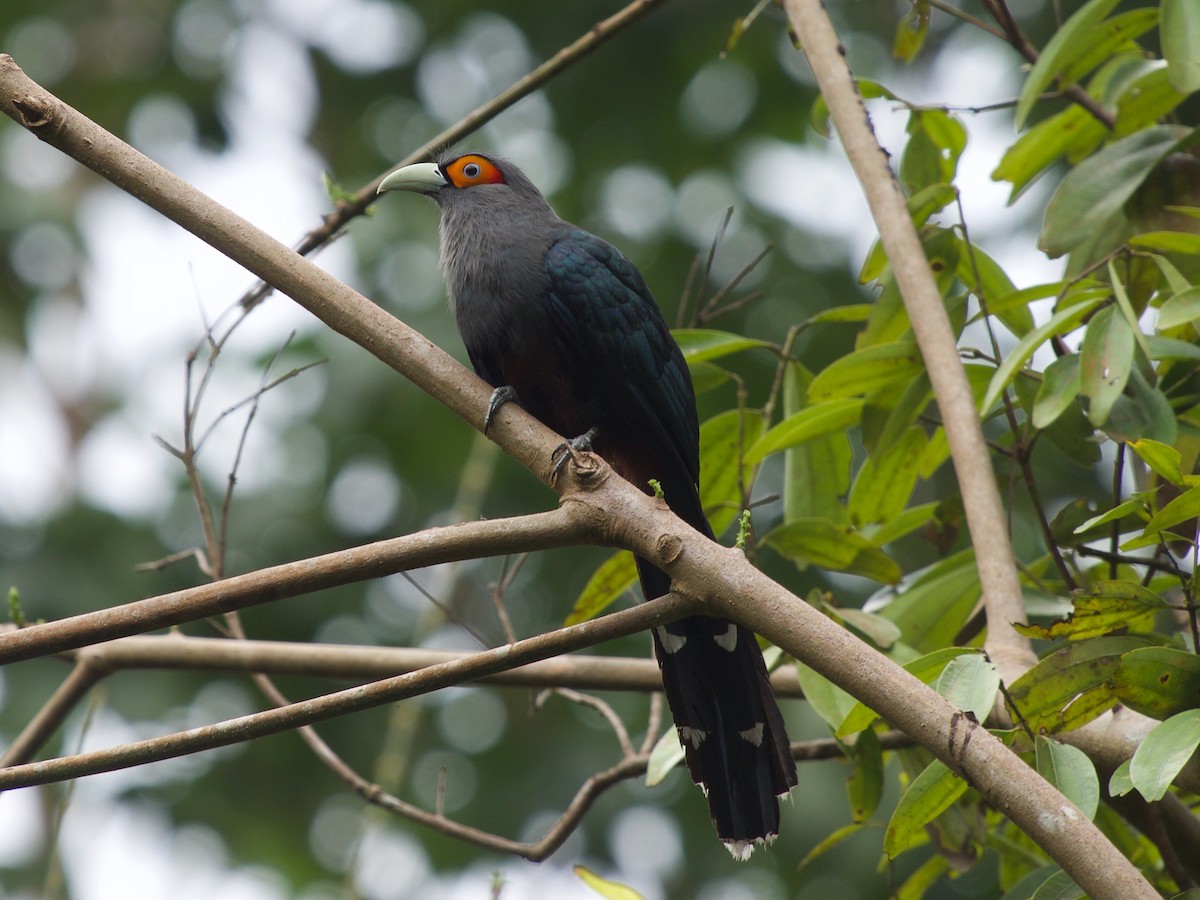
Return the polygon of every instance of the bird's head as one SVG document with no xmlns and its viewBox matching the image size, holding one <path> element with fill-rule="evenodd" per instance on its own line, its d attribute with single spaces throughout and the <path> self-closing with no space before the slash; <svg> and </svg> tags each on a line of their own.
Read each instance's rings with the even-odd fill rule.
<svg viewBox="0 0 1200 900">
<path fill-rule="evenodd" d="M 544 207 L 545 202 L 537 188 L 514 164 L 489 154 L 473 152 L 446 159 L 436 163 L 420 163 L 401 167 L 386 175 L 377 189 L 379 194 L 394 190 L 404 190 L 425 194 L 436 200 L 443 207 L 477 203 L 487 200 L 518 200 L 535 201 Z"/>
</svg>

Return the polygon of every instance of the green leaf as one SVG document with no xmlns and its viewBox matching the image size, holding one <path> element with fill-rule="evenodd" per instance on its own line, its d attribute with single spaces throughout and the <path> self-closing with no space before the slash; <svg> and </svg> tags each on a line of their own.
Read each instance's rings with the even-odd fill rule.
<svg viewBox="0 0 1200 900">
<path fill-rule="evenodd" d="M 1077 82 L 1103 62 L 1122 49 L 1138 47 L 1133 40 L 1156 26 L 1158 19 L 1158 11 L 1152 7 L 1131 10 L 1115 15 L 1081 35 L 1076 45 L 1076 57 L 1060 71 L 1061 84 L 1066 85 Z"/>
<path fill-rule="evenodd" d="M 1171 82 L 1178 92 L 1185 95 L 1200 91 L 1200 7 L 1192 0 L 1162 0 L 1160 5 L 1161 21 L 1160 31 L 1163 55 L 1167 61 Z"/>
<path fill-rule="evenodd" d="M 568 626 L 591 620 L 627 591 L 637 579 L 633 553 L 627 551 L 618 551 L 601 565 L 593 574 L 577 599 L 564 624 Z"/>
<path fill-rule="evenodd" d="M 1029 114 L 1039 97 L 1063 70 L 1087 51 L 1089 45 L 1088 36 L 1094 32 L 1097 26 L 1117 4 L 1117 0 L 1091 0 L 1070 17 L 1054 34 L 1041 53 L 1022 87 L 1015 113 L 1015 124 L 1018 130 L 1022 129 Z"/>
<path fill-rule="evenodd" d="M 925 224 L 932 215 L 955 202 L 959 194 L 958 189 L 951 183 L 934 183 L 916 192 L 908 199 L 907 204 L 915 225 L 919 228 Z"/>
<path fill-rule="evenodd" d="M 824 519 L 840 523 L 848 522 L 843 499 L 849 488 L 853 453 L 847 431 L 843 429 L 810 438 L 784 451 L 784 523 L 804 518 Z M 785 369 L 783 389 L 783 408 L 786 421 L 802 410 L 812 376 L 800 364 L 792 363 Z"/>
<path fill-rule="evenodd" d="M 877 808 L 882 796 L 884 781 L 884 771 L 881 744 L 876 734 L 869 730 L 863 732 L 854 744 L 852 756 L 855 768 L 847 781 L 847 791 L 853 822 L 864 822 L 869 820 Z"/>
<path fill-rule="evenodd" d="M 841 433 L 860 422 L 864 402 L 862 398 L 839 397 L 802 408 L 772 428 L 749 446 L 744 459 L 749 464 L 757 463 L 772 453 L 807 442 L 830 433 Z"/>
<path fill-rule="evenodd" d="M 1094 147 L 1109 133 L 1105 126 L 1082 107 L 1072 104 L 1063 111 L 1040 122 L 1020 137 L 1004 154 L 990 177 L 995 181 L 1008 181 L 1014 186 L 1007 202 L 1011 205 L 1043 173 L 1062 157 L 1071 155 L 1081 147 Z"/>
<path fill-rule="evenodd" d="M 701 362 L 688 365 L 695 391 L 698 397 L 728 382 L 731 378 L 730 373 L 722 367 L 707 362 Z"/>
<path fill-rule="evenodd" d="M 1058 419 L 1066 410 L 1076 403 L 1080 390 L 1080 360 L 1078 354 L 1068 354 L 1057 359 L 1044 370 L 1041 384 L 1032 409 L 1032 423 L 1036 429 L 1045 429 Z"/>
<path fill-rule="evenodd" d="M 1047 878 L 1030 896 L 1030 900 L 1086 900 L 1086 896 L 1078 887 L 1065 871 L 1059 871 Z"/>
<path fill-rule="evenodd" d="M 1135 340 L 1126 320 L 1115 307 L 1109 306 L 1097 313 L 1088 324 L 1080 349 L 1080 385 L 1083 395 L 1089 398 L 1088 419 L 1094 426 L 1100 427 L 1107 421 L 1113 406 L 1124 390 L 1129 379 L 1134 357 Z"/>
<path fill-rule="evenodd" d="M 1038 773 L 1070 800 L 1091 819 L 1095 819 L 1100 797 L 1100 785 L 1094 765 L 1085 753 L 1077 748 L 1038 735 L 1035 742 L 1035 760 Z"/>
<path fill-rule="evenodd" d="M 1180 467 L 1182 459 L 1181 453 L 1174 447 L 1149 439 L 1144 439 L 1130 442 L 1128 446 L 1157 474 L 1169 483 L 1180 486 L 1184 483 L 1183 475 Z"/>
<path fill-rule="evenodd" d="M 1123 703 L 1138 712 L 1156 719 L 1165 719 L 1179 712 L 1200 706 L 1200 657 L 1193 653 L 1172 648 L 1155 646 L 1136 649 L 1125 653 L 1111 681 L 1113 692 Z"/>
<path fill-rule="evenodd" d="M 1165 157 L 1192 139 L 1194 133 L 1181 126 L 1164 125 L 1148 128 L 1111 143 L 1070 171 L 1048 204 L 1043 229 L 1037 245 L 1051 257 L 1060 256 L 1093 237 L 1097 223 L 1106 221 L 1121 211 L 1125 203 Z"/>
<path fill-rule="evenodd" d="M 904 643 L 920 652 L 926 652 L 951 644 L 977 602 L 981 592 L 973 553 L 968 550 L 949 557 L 924 572 L 897 597 L 885 606 L 880 612 L 901 627 Z"/>
<path fill-rule="evenodd" d="M 955 775 L 940 761 L 934 760 L 909 786 L 900 799 L 889 823 L 884 840 L 884 851 L 889 859 L 893 859 L 925 838 L 924 827 L 952 805 L 967 789 L 967 784 Z"/>
<path fill-rule="evenodd" d="M 1090 299 L 1061 310 L 1042 325 L 1025 335 L 1009 353 L 996 371 L 980 406 L 981 413 L 988 412 L 1034 352 L 1051 337 L 1071 331 L 1098 305 L 1100 299 Z"/>
<path fill-rule="evenodd" d="M 1073 612 L 1066 620 L 1053 622 L 1050 626 L 1014 625 L 1023 635 L 1047 640 L 1061 638 L 1077 640 L 1119 633 L 1146 631 L 1151 627 L 1155 616 L 1165 608 L 1165 603 L 1156 593 L 1134 582 L 1102 580 L 1095 583 L 1089 591 L 1076 593 L 1072 598 Z"/>
<path fill-rule="evenodd" d="M 846 715 L 856 702 L 852 696 L 819 673 L 802 663 L 796 661 L 795 665 L 797 677 L 804 696 L 812 708 L 831 728 L 835 728 L 839 722 L 843 721 Z"/>
<path fill-rule="evenodd" d="M 1148 535 L 1164 531 L 1181 522 L 1195 518 L 1200 515 L 1200 486 L 1191 488 L 1173 499 L 1153 516 L 1147 524 L 1145 530 Z"/>
<path fill-rule="evenodd" d="M 1117 701 L 1106 688 L 1106 683 L 1118 666 L 1123 653 L 1146 645 L 1146 640 L 1122 636 L 1096 638 L 1070 643 L 1047 656 L 1016 680 L 1009 688 L 1009 700 L 1033 731 L 1050 734 L 1079 727 L 1115 705 Z"/>
<path fill-rule="evenodd" d="M 1074 534 L 1081 535 L 1107 523 L 1117 521 L 1144 510 L 1146 501 L 1142 495 L 1136 495 L 1127 499 L 1117 506 L 1103 513 L 1088 519 L 1074 529 Z"/>
<path fill-rule="evenodd" d="M 950 660 L 938 678 L 935 690 L 958 709 L 972 713 L 978 722 L 983 722 L 991 712 L 1000 684 L 1000 675 L 994 664 L 981 654 L 974 653 L 960 656 Z"/>
<path fill-rule="evenodd" d="M 852 823 L 837 829 L 815 845 L 796 865 L 797 872 L 839 845 L 848 838 L 853 836 L 869 827 L 878 827 L 865 823 Z"/>
<path fill-rule="evenodd" d="M 922 900 L 929 895 L 933 888 L 945 879 L 952 867 L 948 858 L 940 853 L 936 853 L 929 857 L 906 878 L 894 895 L 895 900 Z"/>
<path fill-rule="evenodd" d="M 981 656 L 980 652 L 971 648 L 949 647 L 933 651 L 904 664 L 903 668 L 925 684 L 931 684 L 937 680 L 950 662 L 964 656 Z M 843 720 L 836 726 L 835 737 L 842 740 L 869 727 L 880 716 L 868 706 L 859 702 L 848 712 Z"/>
<path fill-rule="evenodd" d="M 763 419 L 754 411 L 733 409 L 717 415 L 702 424 L 699 432 L 701 452 L 700 461 L 700 498 L 715 534 L 721 535 L 742 509 L 742 486 L 752 483 L 753 466 L 745 461 L 741 464 L 739 481 L 739 453 L 758 439 L 763 427 Z"/>
<path fill-rule="evenodd" d="M 751 348 L 770 347 L 769 343 L 717 330 L 701 329 L 676 329 L 671 332 L 680 347 L 688 364 L 709 361 Z"/>
<path fill-rule="evenodd" d="M 860 323 L 866 321 L 869 317 L 873 308 L 873 304 L 847 304 L 823 310 L 807 320 L 808 325 L 827 323 Z"/>
<path fill-rule="evenodd" d="M 1128 242 L 1129 246 L 1135 249 L 1161 253 L 1167 253 L 1185 255 L 1193 255 L 1200 254 L 1200 234 L 1188 232 L 1155 230 L 1132 236 Z M 1165 328 L 1160 321 L 1159 328 Z"/>
<path fill-rule="evenodd" d="M 822 599 L 821 607 L 829 616 L 840 624 L 851 629 L 880 648 L 886 649 L 894 646 L 900 636 L 899 628 L 890 620 L 874 613 L 864 612 L 859 609 L 838 607 Z"/>
<path fill-rule="evenodd" d="M 1162 799 L 1173 780 L 1187 763 L 1200 743 L 1200 709 L 1192 709 L 1177 714 L 1158 725 L 1148 733 L 1130 761 L 1130 776 L 1135 786 L 1147 801 L 1152 802 Z"/>
<path fill-rule="evenodd" d="M 1148 383 L 1137 366 L 1131 369 L 1129 382 L 1125 393 L 1118 398 L 1103 428 L 1105 434 L 1116 441 L 1125 442 L 1147 438 L 1168 444 L 1174 443 L 1178 433 L 1179 423 L 1169 401 L 1161 389 Z"/>
<path fill-rule="evenodd" d="M 906 383 L 922 369 L 919 351 L 911 340 L 870 346 L 838 359 L 816 375 L 809 389 L 809 399 L 815 402 L 841 397 L 859 396 L 897 382 Z"/>
<path fill-rule="evenodd" d="M 1027 304 L 993 306 L 993 302 L 1011 297 L 1017 293 L 1015 286 L 1005 271 L 993 258 L 976 246 L 970 244 L 961 255 L 957 273 L 959 278 L 982 302 L 988 313 L 996 317 L 1018 338 L 1034 328 L 1034 320 Z"/>
<path fill-rule="evenodd" d="M 877 546 L 881 547 L 898 540 L 929 523 L 937 513 L 940 501 L 933 501 L 905 509 L 898 515 L 892 518 L 868 534 L 869 540 Z"/>
<path fill-rule="evenodd" d="M 882 454 L 872 454 L 860 469 L 852 487 L 848 505 L 851 521 L 860 527 L 870 523 L 888 522 L 902 512 L 914 490 L 919 472 L 921 457 L 928 440 L 922 425 L 914 425 L 905 431 L 902 437 Z"/>
<path fill-rule="evenodd" d="M 811 107 L 809 119 L 810 127 L 821 136 L 827 138 L 831 136 L 832 131 L 829 119 L 829 111 L 827 103 L 823 96 L 818 96 Z M 883 98 L 893 100 L 898 99 L 890 90 L 880 83 L 867 79 L 856 79 L 855 83 L 860 96 L 865 100 Z"/>
<path fill-rule="evenodd" d="M 849 527 L 825 520 L 803 518 L 778 526 L 765 536 L 762 542 L 801 567 L 810 564 L 823 568 L 860 575 L 884 583 L 891 584 L 900 581 L 901 573 L 897 564 L 860 534 Z"/>
<path fill-rule="evenodd" d="M 912 61 L 919 52 L 928 33 L 930 17 L 930 0 L 911 0 L 912 6 L 897 27 L 893 47 L 893 56 L 907 63 Z"/>
<path fill-rule="evenodd" d="M 1162 62 L 1146 60 L 1143 64 L 1147 70 L 1132 82 L 1122 93 L 1118 101 L 1118 110 L 1113 135 L 1119 139 L 1155 124 L 1169 114 L 1186 99 L 1186 95 L 1178 92 L 1171 83 L 1169 70 Z"/>
<path fill-rule="evenodd" d="M 1191 324 L 1200 319 L 1200 285 L 1174 295 L 1164 302 L 1160 309 L 1156 328 L 1159 332 L 1187 324 Z M 1200 240 L 1200 235 L 1193 235 L 1196 239 Z"/>
<path fill-rule="evenodd" d="M 1130 764 L 1130 760 L 1126 759 L 1116 769 L 1110 779 L 1109 786 L 1109 791 L 1110 795 L 1115 797 L 1124 796 L 1134 789 L 1133 783 L 1129 773 Z"/>
<path fill-rule="evenodd" d="M 1174 338 L 1169 338 L 1156 335 L 1147 335 L 1147 341 L 1150 359 L 1159 360 L 1174 360 L 1183 359 L 1200 361 L 1200 345 Z"/>
<path fill-rule="evenodd" d="M 623 884 L 603 878 L 581 864 L 577 864 L 573 866 L 573 873 L 586 885 L 598 894 L 608 900 L 643 900 L 642 895 L 635 890 Z"/>
<path fill-rule="evenodd" d="M 899 165 L 899 177 L 910 195 L 932 185 L 953 183 L 958 161 L 967 143 L 966 130 L 958 120 L 942 110 L 922 109 L 911 111 L 906 127 L 909 137 Z"/>
<path fill-rule="evenodd" d="M 659 739 L 652 750 L 649 757 L 645 779 L 646 787 L 654 787 L 661 783 L 668 773 L 685 758 L 685 753 L 676 728 L 669 728 Z"/>
</svg>

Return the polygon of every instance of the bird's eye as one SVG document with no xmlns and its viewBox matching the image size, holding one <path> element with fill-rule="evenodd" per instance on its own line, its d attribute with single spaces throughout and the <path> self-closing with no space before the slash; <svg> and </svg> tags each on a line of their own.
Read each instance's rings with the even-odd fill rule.
<svg viewBox="0 0 1200 900">
<path fill-rule="evenodd" d="M 474 163 L 469 163 L 463 167 L 462 172 L 465 177 L 469 179 L 473 179 L 478 177 L 480 173 L 480 166 Z"/>
</svg>

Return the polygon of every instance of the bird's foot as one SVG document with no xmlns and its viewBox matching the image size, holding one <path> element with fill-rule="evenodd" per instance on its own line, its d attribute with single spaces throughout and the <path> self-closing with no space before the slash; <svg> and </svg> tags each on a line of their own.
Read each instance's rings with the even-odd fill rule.
<svg viewBox="0 0 1200 900">
<path fill-rule="evenodd" d="M 509 402 L 515 402 L 519 400 L 516 390 L 507 384 L 494 389 L 488 403 L 483 422 L 483 433 L 486 435 L 496 413 L 500 407 Z"/>
<path fill-rule="evenodd" d="M 591 452 L 593 448 L 593 442 L 599 433 L 598 427 L 591 427 L 583 434 L 569 440 L 558 446 L 552 454 L 552 465 L 551 475 L 552 479 L 556 479 L 568 460 L 577 460 L 577 454 L 581 452 Z"/>
</svg>

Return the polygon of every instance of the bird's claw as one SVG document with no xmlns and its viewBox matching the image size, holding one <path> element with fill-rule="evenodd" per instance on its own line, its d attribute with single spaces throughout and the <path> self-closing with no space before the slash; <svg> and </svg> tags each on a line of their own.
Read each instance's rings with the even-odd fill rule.
<svg viewBox="0 0 1200 900">
<path fill-rule="evenodd" d="M 494 389 L 488 403 L 485 413 L 483 424 L 483 433 L 486 435 L 497 411 L 505 404 L 509 402 L 517 402 L 519 399 L 516 391 L 512 386 L 502 385 Z"/>
<path fill-rule="evenodd" d="M 552 479 L 556 479 L 568 460 L 575 460 L 579 452 L 591 452 L 593 448 L 593 442 L 599 433 L 599 428 L 591 427 L 583 434 L 571 439 L 556 447 L 552 455 L 552 465 L 551 475 Z"/>
</svg>

